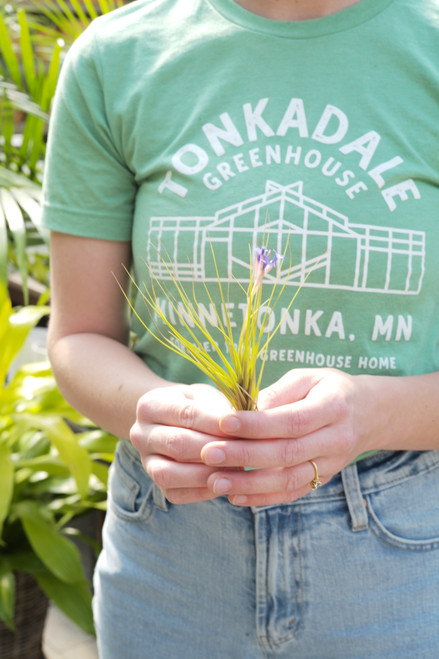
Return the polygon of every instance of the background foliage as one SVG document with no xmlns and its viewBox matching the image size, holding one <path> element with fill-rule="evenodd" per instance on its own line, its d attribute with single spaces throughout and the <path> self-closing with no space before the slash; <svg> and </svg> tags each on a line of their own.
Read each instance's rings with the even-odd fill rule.
<svg viewBox="0 0 439 659">
<path fill-rule="evenodd" d="M 41 194 L 50 110 L 63 61 L 71 44 L 95 17 L 125 4 L 131 0 L 0 0 L 0 619 L 13 629 L 15 590 L 14 572 L 23 571 L 33 574 L 50 599 L 88 633 L 93 632 L 90 592 L 76 545 L 72 540 L 72 520 L 90 509 L 105 510 L 108 466 L 113 458 L 116 439 L 94 426 L 69 406 L 58 391 L 49 363 L 23 365 L 12 377 L 11 364 L 21 350 L 29 332 L 51 309 L 41 306 L 49 297 L 48 234 L 41 225 Z M 18 276 L 25 306 L 20 309 L 13 308 L 8 290 Z M 45 291 L 37 307 L 28 305 L 30 288 L 37 283 L 37 292 Z"/>
<path fill-rule="evenodd" d="M 50 309 L 40 305 L 13 309 L 5 289 L 0 285 L 0 578 L 0 617 L 10 628 L 14 629 L 15 572 L 22 571 L 32 574 L 50 599 L 88 633 L 94 633 L 90 591 L 76 544 L 72 540 L 72 520 L 93 509 L 105 510 L 106 502 L 108 467 L 112 461 L 117 439 L 94 426 L 66 403 L 58 389 L 48 363 L 28 364 L 18 369 L 12 377 L 11 365 L 22 348 L 29 332 Z"/>
<path fill-rule="evenodd" d="M 122 0 L 18 0 L 11 2 L 0 0 L 0 282 L 5 283 L 12 273 L 19 273 L 24 293 L 24 302 L 28 301 L 28 281 L 30 276 L 49 288 L 48 237 L 41 225 L 41 191 L 50 109 L 63 60 L 69 47 L 94 18 L 127 3 Z"/>
</svg>

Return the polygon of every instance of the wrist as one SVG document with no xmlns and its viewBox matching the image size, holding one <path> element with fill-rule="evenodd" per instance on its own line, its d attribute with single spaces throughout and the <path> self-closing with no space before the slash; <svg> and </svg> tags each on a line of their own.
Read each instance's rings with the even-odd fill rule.
<svg viewBox="0 0 439 659">
<path fill-rule="evenodd" d="M 368 437 L 363 438 L 366 450 L 430 450 L 439 449 L 439 407 L 437 403 L 439 399 L 439 372 L 416 376 L 379 376 L 367 375 L 355 376 L 362 379 L 360 390 L 365 398 L 363 412 L 368 430 Z"/>
</svg>

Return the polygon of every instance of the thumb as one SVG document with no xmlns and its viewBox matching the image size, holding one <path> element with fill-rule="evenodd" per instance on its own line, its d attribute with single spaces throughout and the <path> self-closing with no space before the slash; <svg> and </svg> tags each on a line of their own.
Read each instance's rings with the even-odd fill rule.
<svg viewBox="0 0 439 659">
<path fill-rule="evenodd" d="M 270 386 L 262 390 L 259 394 L 257 404 L 260 411 L 266 410 L 302 400 L 307 396 L 309 392 L 321 378 L 323 374 L 315 369 L 296 369 L 288 372 Z"/>
</svg>

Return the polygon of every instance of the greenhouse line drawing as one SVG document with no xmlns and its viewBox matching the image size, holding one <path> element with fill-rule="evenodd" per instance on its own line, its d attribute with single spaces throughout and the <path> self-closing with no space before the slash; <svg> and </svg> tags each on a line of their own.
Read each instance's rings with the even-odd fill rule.
<svg viewBox="0 0 439 659">
<path fill-rule="evenodd" d="M 292 258 L 284 257 L 280 271 L 273 271 L 266 279 L 290 286 L 305 286 L 332 289 L 342 289 L 366 292 L 401 294 L 418 294 L 421 288 L 425 258 L 425 232 L 351 223 L 348 218 L 325 205 L 304 195 L 302 181 L 283 186 L 268 180 L 264 193 L 218 211 L 211 217 L 153 217 L 150 224 L 148 260 L 153 276 L 162 281 L 176 276 L 180 281 L 218 281 L 212 250 L 223 274 L 227 263 L 227 272 L 221 280 L 248 283 L 250 272 L 249 258 L 243 261 L 243 248 L 237 249 L 237 244 L 249 244 L 253 251 L 268 236 L 269 247 L 282 254 L 291 253 Z M 238 233 L 243 234 L 243 242 L 236 239 Z M 338 268 L 331 267 L 337 261 Z M 189 254 L 187 245 L 192 245 Z"/>
</svg>

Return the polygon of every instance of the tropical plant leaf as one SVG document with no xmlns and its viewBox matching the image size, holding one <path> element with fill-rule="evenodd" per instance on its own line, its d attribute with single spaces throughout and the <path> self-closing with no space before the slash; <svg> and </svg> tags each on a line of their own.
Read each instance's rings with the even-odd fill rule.
<svg viewBox="0 0 439 659">
<path fill-rule="evenodd" d="M 2 543 L 2 534 L 3 524 L 9 512 L 9 508 L 13 493 L 14 477 L 14 466 L 12 460 L 11 452 L 9 447 L 4 440 L 3 441 L 0 436 L 0 547 Z"/>
<path fill-rule="evenodd" d="M 0 169 L 0 282 L 4 282 L 8 274 L 7 267 L 12 264 L 20 273 L 25 303 L 29 302 L 27 279 L 33 265 L 27 254 L 29 228 L 34 226 L 38 232 L 33 238 L 38 237 L 43 243 L 47 243 L 47 238 L 41 225 L 41 211 L 39 200 L 42 185 L 38 185 L 38 192 L 34 194 L 35 190 L 4 175 L 8 168 L 12 177 L 15 172 L 25 174 L 24 178 L 41 183 L 46 146 L 46 131 L 51 103 L 54 95 L 59 75 L 62 47 L 61 39 L 54 40 L 49 50 L 37 48 L 37 39 L 23 9 L 18 9 L 14 28 L 7 24 L 4 17 L 0 15 L 0 63 L 0 82 L 1 140 L 3 148 Z M 22 111 L 21 124 L 15 126 L 15 109 Z M 13 243 L 13 258 L 8 251 L 10 238 Z M 47 274 L 44 282 L 48 285 Z"/>
<path fill-rule="evenodd" d="M 85 577 L 79 553 L 76 547 L 65 537 L 55 530 L 53 526 L 42 512 L 41 506 L 32 501 L 22 501 L 11 506 L 12 514 L 20 519 L 22 523 L 29 541 L 36 554 L 45 566 L 59 579 L 65 583 L 72 584 L 85 581 Z"/>
<path fill-rule="evenodd" d="M 8 72 L 8 77 L 20 88 L 22 88 L 22 79 L 19 59 L 18 58 L 15 52 L 12 40 L 9 33 L 8 28 L 1 13 L 0 14 L 0 49 L 5 65 L 4 72 Z"/>
<path fill-rule="evenodd" d="M 36 572 L 35 576 L 41 588 L 60 610 L 72 620 L 86 633 L 91 635 L 95 635 L 91 602 L 91 595 L 85 580 L 70 584 L 66 589 L 66 584 L 49 571 L 45 572 Z"/>
<path fill-rule="evenodd" d="M 12 310 L 10 299 L 7 295 L 4 295 L 2 304 L 0 308 L 0 344 L 3 348 L 0 352 L 0 386 L 5 382 L 7 374 L 12 362 L 21 349 L 30 331 L 39 321 L 42 318 L 50 312 L 48 306 L 29 306 L 16 310 Z"/>
<path fill-rule="evenodd" d="M 33 428 L 44 431 L 51 443 L 57 450 L 63 463 L 68 467 L 75 480 L 78 491 L 81 496 L 86 497 L 89 487 L 89 481 L 92 469 L 91 460 L 88 451 L 79 444 L 77 435 L 72 431 L 62 418 L 55 414 L 45 416 L 41 414 L 35 415 L 20 414 L 17 420 L 25 423 L 27 428 Z"/>
<path fill-rule="evenodd" d="M 46 245 L 49 245 L 49 233 L 47 229 L 42 226 L 41 216 L 42 214 L 42 209 L 40 203 L 35 198 L 34 193 L 22 188 L 11 187 L 10 192 L 18 204 L 25 212 L 35 228 L 38 231 L 39 235 Z"/>
<path fill-rule="evenodd" d="M 1 194 L 0 205 L 0 283 L 6 286 L 8 274 L 8 247 L 9 243 L 8 236 L 13 234 L 15 243 L 18 247 L 16 254 L 20 259 L 20 274 L 25 290 L 28 273 L 26 254 L 27 245 L 31 235 L 31 230 L 25 225 L 29 221 L 38 233 L 38 240 L 48 246 L 49 241 L 49 232 L 41 225 L 41 186 L 31 181 L 21 174 L 0 166 L 0 190 Z M 13 229 L 9 228 L 11 220 Z M 8 210 L 8 215 L 6 215 L 6 206 Z M 23 222 L 25 234 L 23 234 Z"/>
<path fill-rule="evenodd" d="M 14 620 L 15 596 L 15 578 L 8 561 L 4 559 L 0 556 L 0 619 L 8 626 L 11 631 L 15 631 Z"/>
<path fill-rule="evenodd" d="M 38 104 L 34 102 L 28 94 L 20 89 L 15 83 L 6 81 L 0 78 L 0 90 L 3 94 L 13 106 L 15 108 L 27 114 L 31 114 L 47 122 L 50 118 L 46 111 L 45 113 Z M 0 104 L 2 101 L 0 96 L 0 98 Z"/>
<path fill-rule="evenodd" d="M 100 429 L 95 429 L 78 435 L 79 444 L 88 450 L 87 451 L 94 453 L 107 453 L 109 452 L 114 453 L 118 440 L 116 437 L 112 436 Z"/>
<path fill-rule="evenodd" d="M 59 476 L 66 477 L 70 475 L 69 469 L 62 463 L 58 457 L 45 454 L 31 458 L 18 458 L 15 463 L 15 468 L 18 469 L 26 468 L 36 472 L 44 471 L 50 476 Z"/>
<path fill-rule="evenodd" d="M 108 481 L 108 476 L 109 474 L 108 469 L 108 465 L 95 461 L 93 461 L 92 468 L 93 473 L 105 487 L 107 487 Z M 113 454 L 99 454 L 99 458 L 106 461 L 111 462 L 113 458 Z"/>
<path fill-rule="evenodd" d="M 21 64 L 27 88 L 30 92 L 35 94 L 35 86 L 37 83 L 37 77 L 36 73 L 33 49 L 29 27 L 26 16 L 25 11 L 22 9 L 18 11 L 18 21 L 20 28 L 20 35 L 19 39 L 20 47 L 20 56 Z"/>
<path fill-rule="evenodd" d="M 111 11 L 126 4 L 131 0 L 70 0 L 70 3 L 63 0 L 35 0 L 34 5 L 37 10 L 49 21 L 51 25 L 35 25 L 35 29 L 50 38 L 53 39 L 61 34 L 70 43 L 74 41 L 97 16 L 111 12 Z"/>
<path fill-rule="evenodd" d="M 17 572 L 19 571 L 34 574 L 38 571 L 41 571 L 46 569 L 37 556 L 32 551 L 28 550 L 29 551 L 18 551 L 8 555 L 6 560 L 10 567 L 11 571 Z"/>
<path fill-rule="evenodd" d="M 27 177 L 20 173 L 11 170 L 0 165 L 0 187 L 9 189 L 14 188 L 18 188 L 23 190 L 33 199 L 37 201 L 41 200 L 41 185 L 32 181 Z"/>
<path fill-rule="evenodd" d="M 54 44 L 53 49 L 48 68 L 46 67 L 43 78 L 43 84 L 39 100 L 41 106 L 44 111 L 49 112 L 53 97 L 54 97 L 59 75 L 61 63 L 61 56 L 64 45 L 59 39 Z"/>
<path fill-rule="evenodd" d="M 0 207 L 0 290 L 0 304 L 2 304 L 4 299 L 5 293 L 7 289 L 8 267 L 8 239 L 6 223 L 6 219 L 1 206 Z"/>
<path fill-rule="evenodd" d="M 2 206 L 2 214 L 6 220 L 6 223 L 13 238 L 17 262 L 20 274 L 22 279 L 24 296 L 27 303 L 28 299 L 27 276 L 26 255 L 26 229 L 23 214 L 19 205 L 9 190 L 0 188 L 0 206 Z"/>
</svg>

